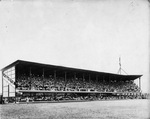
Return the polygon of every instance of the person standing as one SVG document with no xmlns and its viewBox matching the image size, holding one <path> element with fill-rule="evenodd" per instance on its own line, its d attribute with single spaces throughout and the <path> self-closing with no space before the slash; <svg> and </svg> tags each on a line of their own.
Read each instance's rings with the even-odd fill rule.
<svg viewBox="0 0 150 119">
<path fill-rule="evenodd" d="M 26 101 L 27 105 L 29 102 L 29 98 L 27 96 Z"/>
</svg>

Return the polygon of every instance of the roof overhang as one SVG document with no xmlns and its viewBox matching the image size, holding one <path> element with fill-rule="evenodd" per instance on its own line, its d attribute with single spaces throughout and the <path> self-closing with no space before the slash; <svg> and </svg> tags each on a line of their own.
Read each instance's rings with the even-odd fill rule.
<svg viewBox="0 0 150 119">
<path fill-rule="evenodd" d="M 84 73 L 85 72 L 93 74 L 95 74 L 103 76 L 114 77 L 118 79 L 127 80 L 134 80 L 141 77 L 143 75 L 125 75 L 115 74 L 111 73 L 103 72 L 96 71 L 83 69 L 75 68 L 61 66 L 55 65 L 46 64 L 33 62 L 21 60 L 18 60 L 14 62 L 0 70 L 2 71 L 6 70 L 13 66 L 20 65 L 28 65 L 34 67 L 41 66 L 39 67 L 46 68 L 50 68 L 63 70 L 75 72 L 80 72 Z"/>
</svg>

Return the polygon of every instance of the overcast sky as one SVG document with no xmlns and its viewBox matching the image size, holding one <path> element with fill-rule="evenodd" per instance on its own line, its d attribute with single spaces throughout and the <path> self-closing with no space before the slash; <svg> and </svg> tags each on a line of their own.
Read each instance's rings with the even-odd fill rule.
<svg viewBox="0 0 150 119">
<path fill-rule="evenodd" d="M 0 5 L 0 69 L 9 64 L 19 59 L 24 60 L 43 63 L 88 69 L 104 72 L 118 73 L 119 65 L 119 58 L 121 55 L 122 68 L 129 74 L 141 74 L 143 75 L 141 79 L 143 92 L 147 92 L 149 83 L 149 40 L 150 12 L 148 0 L 77 0 L 61 0 L 57 1 L 53 0 L 43 0 L 34 1 L 36 0 L 20 1 L 8 1 L 3 2 L 3 0 Z"/>
</svg>

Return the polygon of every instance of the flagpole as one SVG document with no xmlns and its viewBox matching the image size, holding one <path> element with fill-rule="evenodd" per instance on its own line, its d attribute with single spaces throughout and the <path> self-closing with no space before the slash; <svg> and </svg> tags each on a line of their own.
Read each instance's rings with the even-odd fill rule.
<svg viewBox="0 0 150 119">
<path fill-rule="evenodd" d="M 119 61 L 120 71 L 120 75 L 121 73 L 121 57 L 119 57 Z"/>
<path fill-rule="evenodd" d="M 122 69 L 121 64 L 121 57 L 119 57 L 119 69 L 117 73 L 119 74 L 123 73 L 121 72 L 122 70 L 125 74 L 129 75 Z"/>
</svg>

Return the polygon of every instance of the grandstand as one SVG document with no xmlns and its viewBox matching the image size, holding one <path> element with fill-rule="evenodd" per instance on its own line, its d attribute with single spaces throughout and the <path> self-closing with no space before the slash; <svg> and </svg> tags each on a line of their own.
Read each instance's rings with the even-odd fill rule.
<svg viewBox="0 0 150 119">
<path fill-rule="evenodd" d="M 2 69 L 2 97 L 5 102 L 21 102 L 26 101 L 27 97 L 31 102 L 40 101 L 50 101 L 71 100 L 76 101 L 95 100 L 118 99 L 130 99 L 141 98 L 141 83 L 140 79 L 142 75 L 125 75 L 108 73 L 89 70 L 60 66 L 45 64 L 26 61 L 18 60 L 7 66 Z M 139 85 L 136 85 L 134 82 L 135 79 L 139 79 Z"/>
</svg>

